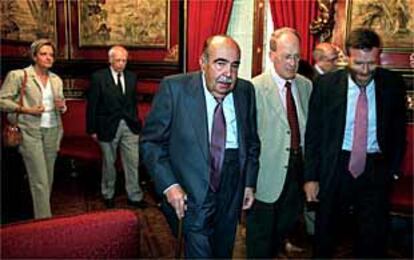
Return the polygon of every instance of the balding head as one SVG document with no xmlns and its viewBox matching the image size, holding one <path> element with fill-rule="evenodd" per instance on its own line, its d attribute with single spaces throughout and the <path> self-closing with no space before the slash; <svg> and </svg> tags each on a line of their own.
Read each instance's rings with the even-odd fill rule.
<svg viewBox="0 0 414 260">
<path fill-rule="evenodd" d="M 127 63 L 128 53 L 127 51 L 124 47 L 119 45 L 114 45 L 108 52 L 109 63 L 110 63 L 112 68 L 117 72 L 122 72 L 125 68 Z"/>
<path fill-rule="evenodd" d="M 288 27 L 283 27 L 274 31 L 271 36 L 270 41 L 270 47 L 271 51 L 277 51 L 277 46 L 280 39 L 285 36 L 286 37 L 293 38 L 291 37 L 297 38 L 297 39 L 300 44 L 301 38 L 299 34 L 295 29 Z"/>
<path fill-rule="evenodd" d="M 270 40 L 270 48 L 269 57 L 273 64 L 276 73 L 282 78 L 286 80 L 290 80 L 295 78 L 299 66 L 300 54 L 300 37 L 296 30 L 292 28 L 285 27 L 276 30 L 272 34 Z"/>
<path fill-rule="evenodd" d="M 332 71 L 336 69 L 336 65 L 338 58 L 338 52 L 334 45 L 330 43 L 323 42 L 318 44 L 313 52 L 313 56 L 315 60 L 315 64 L 325 73 Z"/>
<path fill-rule="evenodd" d="M 207 88 L 215 98 L 223 98 L 233 90 L 237 80 L 239 64 L 240 64 L 240 48 L 236 41 L 229 36 L 223 35 L 216 35 L 208 38 L 205 42 L 202 54 L 199 60 L 200 65 L 204 75 Z"/>
<path fill-rule="evenodd" d="M 227 35 L 213 35 L 215 36 L 211 36 L 205 40 L 203 47 L 202 56 L 202 58 L 208 61 L 210 51 L 213 48 L 219 47 L 222 48 L 226 46 L 233 48 L 235 48 L 239 54 L 239 58 L 240 56 L 240 48 L 237 42 L 231 37 Z"/>
</svg>

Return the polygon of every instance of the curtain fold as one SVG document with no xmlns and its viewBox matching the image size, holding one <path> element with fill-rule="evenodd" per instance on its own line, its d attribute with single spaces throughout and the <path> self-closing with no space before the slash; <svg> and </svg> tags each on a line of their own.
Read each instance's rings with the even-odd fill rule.
<svg viewBox="0 0 414 260">
<path fill-rule="evenodd" d="M 293 28 L 297 30 L 301 37 L 301 58 L 310 62 L 312 61 L 312 52 L 314 48 L 316 39 L 310 32 L 309 27 L 313 19 L 316 18 L 318 9 L 316 0 L 269 0 L 273 23 L 275 29 L 283 27 L 289 27 Z"/>
<path fill-rule="evenodd" d="M 224 34 L 226 33 L 230 18 L 233 4 L 233 0 L 188 0 L 188 10 L 187 47 L 187 71 L 195 71 L 200 69 L 199 62 L 199 57 L 200 57 L 205 39 L 216 34 Z"/>
</svg>

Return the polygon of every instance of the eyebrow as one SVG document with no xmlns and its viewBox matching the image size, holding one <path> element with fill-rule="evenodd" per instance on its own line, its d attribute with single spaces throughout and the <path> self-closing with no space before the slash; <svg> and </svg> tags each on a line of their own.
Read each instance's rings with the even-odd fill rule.
<svg viewBox="0 0 414 260">
<path fill-rule="evenodd" d="M 218 58 L 213 61 L 214 63 L 219 62 L 229 62 L 229 60 L 222 58 Z"/>
<path fill-rule="evenodd" d="M 226 59 L 222 58 L 218 58 L 213 61 L 214 63 L 219 62 L 223 62 L 230 63 L 230 61 Z M 240 61 L 238 60 L 233 62 L 230 64 L 235 64 L 239 65 L 240 63 Z"/>
<path fill-rule="evenodd" d="M 39 54 L 52 54 L 53 56 L 54 52 L 55 51 L 48 52 L 50 51 L 40 51 L 36 53 Z"/>
</svg>

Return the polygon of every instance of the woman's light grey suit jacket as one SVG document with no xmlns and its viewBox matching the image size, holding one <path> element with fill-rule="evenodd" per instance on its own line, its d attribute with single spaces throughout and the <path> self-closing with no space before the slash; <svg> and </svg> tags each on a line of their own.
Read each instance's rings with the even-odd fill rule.
<svg viewBox="0 0 414 260">
<path fill-rule="evenodd" d="M 20 91 L 24 76 L 23 69 L 22 69 L 10 71 L 7 75 L 0 90 L 0 111 L 9 112 L 8 117 L 9 122 L 14 123 L 16 118 L 15 112 L 19 105 Z M 30 107 L 42 104 L 42 88 L 36 80 L 36 74 L 33 66 L 25 67 L 24 69 L 27 73 L 27 80 L 25 93 L 23 99 L 23 103 L 25 107 Z M 21 129 L 40 128 L 40 123 L 41 117 L 27 114 L 19 114 L 18 125 Z M 63 83 L 59 76 L 49 71 L 49 78 L 54 98 L 64 99 L 63 90 Z M 56 111 L 58 123 L 60 130 L 60 139 L 63 134 L 63 130 L 60 112 Z"/>
</svg>

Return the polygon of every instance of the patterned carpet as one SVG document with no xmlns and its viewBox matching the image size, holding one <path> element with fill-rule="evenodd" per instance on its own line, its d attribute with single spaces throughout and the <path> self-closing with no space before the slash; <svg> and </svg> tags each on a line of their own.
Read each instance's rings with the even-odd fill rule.
<svg viewBox="0 0 414 260">
<path fill-rule="evenodd" d="M 52 199 L 52 210 L 54 215 L 61 215 L 76 214 L 87 212 L 106 210 L 100 195 L 100 172 L 99 167 L 88 165 L 81 165 L 75 174 L 69 170 L 68 161 L 62 160 L 57 163 Z M 135 209 L 141 215 L 142 223 L 142 233 L 140 249 L 142 258 L 173 258 L 176 242 L 169 229 L 166 221 L 159 208 L 148 177 L 142 174 L 141 179 L 145 193 L 145 200 L 151 206 L 144 210 Z M 30 195 L 28 191 L 27 179 L 22 172 L 22 164 L 7 165 L 13 169 L 13 175 L 2 175 L 2 224 L 32 218 Z M 394 219 L 394 229 L 390 236 L 390 245 L 388 253 L 391 258 L 412 258 L 413 254 L 412 239 L 412 219 Z M 311 257 L 311 247 L 309 239 L 303 232 L 299 231 L 292 236 L 291 242 L 303 248 L 302 252 L 287 251 L 277 257 L 283 259 L 302 259 Z M 245 227 L 242 223 L 238 228 L 233 256 L 235 258 L 245 258 Z M 127 205 L 127 200 L 124 189 L 123 174 L 118 174 L 117 193 L 115 202 L 117 208 L 132 208 Z M 347 258 L 351 257 L 350 239 L 346 239 L 336 254 L 336 258 Z"/>
</svg>

